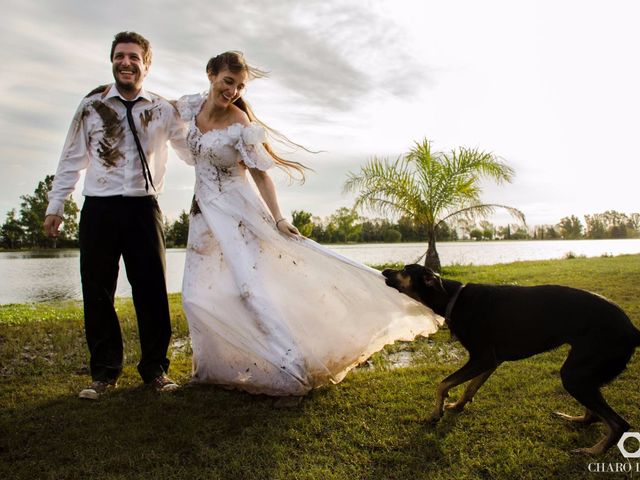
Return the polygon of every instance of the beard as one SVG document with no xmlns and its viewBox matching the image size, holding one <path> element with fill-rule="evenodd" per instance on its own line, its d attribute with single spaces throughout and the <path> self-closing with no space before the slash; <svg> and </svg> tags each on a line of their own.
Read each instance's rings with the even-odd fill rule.
<svg viewBox="0 0 640 480">
<path fill-rule="evenodd" d="M 138 90 L 138 89 L 135 84 L 131 83 L 124 83 L 120 82 L 116 77 L 115 82 L 116 86 L 121 90 L 134 92 Z"/>
<path fill-rule="evenodd" d="M 133 74 L 130 81 L 122 82 L 119 78 L 119 68 L 115 66 L 112 69 L 112 70 L 116 86 L 123 91 L 135 92 L 141 88 L 140 74 L 140 70 L 134 67 L 131 68 Z"/>
</svg>

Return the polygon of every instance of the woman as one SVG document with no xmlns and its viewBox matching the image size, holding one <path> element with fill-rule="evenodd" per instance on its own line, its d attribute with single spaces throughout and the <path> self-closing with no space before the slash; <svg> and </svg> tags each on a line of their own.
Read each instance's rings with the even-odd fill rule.
<svg viewBox="0 0 640 480">
<path fill-rule="evenodd" d="M 191 214 L 183 287 L 183 303 L 192 337 L 194 369 L 192 381 L 225 385 L 251 392 L 282 396 L 306 394 L 312 388 L 340 381 L 350 369 L 387 344 L 400 339 L 407 340 L 434 332 L 438 326 L 435 315 L 425 307 L 387 287 L 381 273 L 342 257 L 301 236 L 280 210 L 273 183 L 267 171 L 273 165 L 302 172 L 302 165 L 279 158 L 267 143 L 265 126 L 257 121 L 241 95 L 248 80 L 265 74 L 247 65 L 240 52 L 227 52 L 210 59 L 206 69 L 210 83 L 209 92 L 182 97 L 177 104 L 182 118 L 189 123 L 187 139 L 196 167 L 195 199 Z M 258 191 L 248 182 L 247 170 Z"/>
</svg>

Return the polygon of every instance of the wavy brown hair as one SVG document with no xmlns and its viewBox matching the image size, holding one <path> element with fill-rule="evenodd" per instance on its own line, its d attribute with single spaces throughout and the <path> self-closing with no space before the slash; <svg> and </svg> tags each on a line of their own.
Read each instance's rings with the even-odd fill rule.
<svg viewBox="0 0 640 480">
<path fill-rule="evenodd" d="M 206 73 L 216 75 L 226 68 L 233 73 L 246 72 L 250 80 L 258 78 L 263 78 L 267 76 L 268 72 L 255 67 L 250 66 L 245 60 L 242 52 L 236 51 L 228 51 L 211 58 L 208 62 L 206 68 Z M 269 137 L 276 141 L 289 147 L 300 148 L 311 153 L 309 149 L 290 140 L 283 134 L 271 128 L 257 118 L 249 104 L 241 96 L 233 102 L 239 108 L 248 116 L 249 120 L 263 126 L 267 132 Z M 262 143 L 266 150 L 273 159 L 277 166 L 284 170 L 293 178 L 293 170 L 297 173 L 301 182 L 305 181 L 305 171 L 310 169 L 299 162 L 284 159 L 276 154 L 268 142 Z"/>
<path fill-rule="evenodd" d="M 146 38 L 136 32 L 124 31 L 116 34 L 111 46 L 110 61 L 113 61 L 113 56 L 116 46 L 121 43 L 133 43 L 139 45 L 143 52 L 143 61 L 146 66 L 151 65 L 152 57 L 152 53 L 150 43 Z"/>
</svg>

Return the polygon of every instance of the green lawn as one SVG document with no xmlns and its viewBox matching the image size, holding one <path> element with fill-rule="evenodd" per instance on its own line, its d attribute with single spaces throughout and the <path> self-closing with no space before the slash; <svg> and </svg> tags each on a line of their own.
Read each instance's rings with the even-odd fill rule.
<svg viewBox="0 0 640 480">
<path fill-rule="evenodd" d="M 615 447 L 597 460 L 570 453 L 573 448 L 593 445 L 603 434 L 602 424 L 581 428 L 565 424 L 549 415 L 556 409 L 579 415 L 583 410 L 561 387 L 558 372 L 569 347 L 519 362 L 502 365 L 461 415 L 447 414 L 437 426 L 427 424 L 437 382 L 463 364 L 467 353 L 442 330 L 432 337 L 407 344 L 397 344 L 374 356 L 368 367 L 352 371 L 342 383 L 312 392 L 297 409 L 275 409 L 271 398 L 208 387 L 189 387 L 172 394 L 158 395 L 141 386 L 135 367 L 138 356 L 136 323 L 131 301 L 126 299 L 117 302 L 126 341 L 127 364 L 117 390 L 97 402 L 79 401 L 76 393 L 89 382 L 80 304 L 70 303 L 0 306 L 0 479 L 403 479 L 630 478 L 619 474 L 589 474 L 589 462 L 622 463 L 624 459 Z M 611 298 L 625 310 L 637 326 L 640 322 L 640 254 L 615 257 L 528 262 L 489 266 L 458 266 L 445 269 L 444 276 L 464 281 L 521 284 L 557 283 L 587 289 Z M 612 406 L 632 424 L 632 430 L 640 432 L 640 353 L 635 354 L 626 371 L 603 391 Z M 191 354 L 179 295 L 171 296 L 174 326 L 171 376 L 183 384 L 190 380 Z M 412 365 L 394 369 L 394 354 L 412 351 Z"/>
</svg>

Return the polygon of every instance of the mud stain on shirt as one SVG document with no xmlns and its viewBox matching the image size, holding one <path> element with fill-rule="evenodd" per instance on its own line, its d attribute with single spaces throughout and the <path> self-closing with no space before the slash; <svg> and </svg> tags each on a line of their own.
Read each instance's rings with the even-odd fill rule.
<svg viewBox="0 0 640 480">
<path fill-rule="evenodd" d="M 96 94 L 101 93 L 101 98 L 104 98 L 108 89 L 109 89 L 110 85 L 106 84 L 107 85 L 101 85 L 97 87 L 87 94 L 85 97 L 86 98 L 90 97 Z"/>
<path fill-rule="evenodd" d="M 104 103 L 96 100 L 89 104 L 101 118 L 103 125 L 103 137 L 99 144 L 98 153 L 100 158 L 107 167 L 115 166 L 118 160 L 125 157 L 118 147 L 123 137 L 123 128 L 116 112 L 110 107 Z"/>
<path fill-rule="evenodd" d="M 77 110 L 72 120 L 71 125 L 70 131 L 64 148 L 66 159 L 73 155 L 73 150 L 76 150 L 78 143 L 84 140 L 81 135 L 81 130 L 83 125 L 84 119 L 88 113 L 86 107 L 85 108 Z"/>
<path fill-rule="evenodd" d="M 154 105 L 144 111 L 140 112 L 139 117 L 142 128 L 146 130 L 149 124 L 156 119 L 160 118 L 162 114 L 162 109 L 161 111 L 160 105 L 154 102 Z"/>
</svg>

